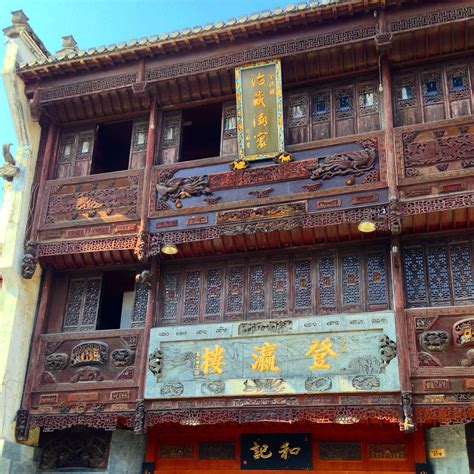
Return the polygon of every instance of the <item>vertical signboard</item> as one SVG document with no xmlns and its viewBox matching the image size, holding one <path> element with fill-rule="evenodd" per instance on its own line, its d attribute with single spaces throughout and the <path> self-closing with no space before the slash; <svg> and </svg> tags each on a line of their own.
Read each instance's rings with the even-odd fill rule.
<svg viewBox="0 0 474 474">
<path fill-rule="evenodd" d="M 249 161 L 275 157 L 284 151 L 283 107 L 282 100 L 281 67 L 280 61 L 263 62 L 236 68 L 236 92 L 238 137 L 239 159 Z"/>
</svg>

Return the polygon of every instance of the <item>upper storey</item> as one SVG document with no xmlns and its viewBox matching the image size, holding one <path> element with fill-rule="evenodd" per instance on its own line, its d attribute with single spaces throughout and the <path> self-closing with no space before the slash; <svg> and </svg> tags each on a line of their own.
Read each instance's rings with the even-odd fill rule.
<svg viewBox="0 0 474 474">
<path fill-rule="evenodd" d="M 154 234 L 158 246 L 165 243 L 190 244 L 189 255 L 238 251 L 316 243 L 361 237 L 356 225 L 366 217 L 376 221 L 379 234 L 400 230 L 400 213 L 404 230 L 418 230 L 430 217 L 412 217 L 438 211 L 436 198 L 449 193 L 453 210 L 465 206 L 470 183 L 470 161 L 456 150 L 470 147 L 473 99 L 472 88 L 474 40 L 474 10 L 469 1 L 406 3 L 355 0 L 297 7 L 161 37 L 81 52 L 68 36 L 56 58 L 18 67 L 34 114 L 53 123 L 44 144 L 42 211 L 37 213 L 34 239 L 41 242 L 39 257 L 98 250 L 123 251 L 120 258 L 130 262 L 142 250 L 138 231 Z M 239 66 L 275 59 L 281 60 L 283 91 L 283 117 L 284 150 L 292 155 L 292 163 L 255 162 L 245 170 L 228 170 L 238 153 L 235 72 Z M 420 182 L 431 182 L 425 193 L 430 204 L 412 202 Z M 246 235 L 261 232 L 269 235 L 253 242 Z M 388 203 L 400 194 L 403 202 L 390 207 Z M 101 238 L 115 238 L 104 247 Z"/>
</svg>

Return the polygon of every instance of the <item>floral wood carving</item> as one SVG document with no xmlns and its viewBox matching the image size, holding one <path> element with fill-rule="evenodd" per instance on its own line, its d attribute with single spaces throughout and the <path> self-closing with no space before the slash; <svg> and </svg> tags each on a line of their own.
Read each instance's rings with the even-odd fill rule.
<svg viewBox="0 0 474 474">
<path fill-rule="evenodd" d="M 194 196 L 211 195 L 212 191 L 209 187 L 209 182 L 207 174 L 202 176 L 184 177 L 175 178 L 171 177 L 162 181 L 158 181 L 156 188 L 159 195 L 158 201 L 165 201 L 170 200 L 174 202 L 177 208 L 182 207 L 182 199 L 189 198 Z"/>
<path fill-rule="evenodd" d="M 33 276 L 38 262 L 37 253 L 38 247 L 38 243 L 30 240 L 25 243 L 25 251 L 22 262 L 21 269 L 21 273 L 23 278 L 27 279 L 31 279 Z"/>
<path fill-rule="evenodd" d="M 145 230 L 140 230 L 138 234 L 137 242 L 134 250 L 134 254 L 137 256 L 138 260 L 142 262 L 146 260 L 147 259 L 148 241 L 148 232 Z"/>
<path fill-rule="evenodd" d="M 385 336 L 380 337 L 379 347 L 380 349 L 380 353 L 382 361 L 380 365 L 381 369 L 387 367 L 392 359 L 394 359 L 397 355 L 397 346 L 395 342 L 391 340 L 388 336 L 384 335 Z"/>
<path fill-rule="evenodd" d="M 388 206 L 389 222 L 390 231 L 394 234 L 400 234 L 402 229 L 401 215 L 400 202 L 396 199 L 391 199 Z"/>
</svg>

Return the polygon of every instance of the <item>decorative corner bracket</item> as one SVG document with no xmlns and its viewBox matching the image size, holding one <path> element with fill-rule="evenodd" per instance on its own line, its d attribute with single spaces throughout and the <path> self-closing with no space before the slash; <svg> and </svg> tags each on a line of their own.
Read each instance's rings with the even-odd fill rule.
<svg viewBox="0 0 474 474">
<path fill-rule="evenodd" d="M 37 254 L 38 243 L 30 240 L 25 243 L 25 251 L 22 262 L 21 267 L 21 273 L 23 278 L 27 279 L 31 279 L 35 272 L 38 261 Z"/>
</svg>

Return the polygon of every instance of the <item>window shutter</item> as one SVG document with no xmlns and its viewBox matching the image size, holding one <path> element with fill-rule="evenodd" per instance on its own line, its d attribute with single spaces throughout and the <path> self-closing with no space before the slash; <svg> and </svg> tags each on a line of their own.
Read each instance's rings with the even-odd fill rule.
<svg viewBox="0 0 474 474">
<path fill-rule="evenodd" d="M 129 169 L 139 169 L 144 167 L 145 165 L 147 142 L 149 124 L 148 120 L 142 117 L 134 120 L 133 124 L 132 135 L 132 141 L 130 149 Z"/>
</svg>

